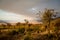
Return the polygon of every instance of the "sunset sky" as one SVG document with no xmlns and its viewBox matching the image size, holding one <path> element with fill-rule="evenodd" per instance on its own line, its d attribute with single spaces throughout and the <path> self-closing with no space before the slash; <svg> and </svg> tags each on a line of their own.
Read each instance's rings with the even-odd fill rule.
<svg viewBox="0 0 60 40">
<path fill-rule="evenodd" d="M 18 21 L 23 22 L 25 20 L 23 19 L 32 20 L 37 20 L 36 15 L 37 12 L 38 14 L 38 11 L 43 11 L 45 8 L 56 9 L 54 10 L 60 12 L 60 0 L 0 0 L 0 20 L 10 20 L 16 22 L 14 21 L 20 22 Z"/>
</svg>

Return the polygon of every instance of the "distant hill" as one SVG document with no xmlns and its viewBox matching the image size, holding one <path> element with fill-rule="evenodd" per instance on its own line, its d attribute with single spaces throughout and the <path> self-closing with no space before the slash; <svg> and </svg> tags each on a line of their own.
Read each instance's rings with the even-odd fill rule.
<svg viewBox="0 0 60 40">
<path fill-rule="evenodd" d="M 56 21 L 60 22 L 60 17 L 56 18 L 51 21 L 51 27 L 53 24 L 53 26 L 58 22 Z"/>
<path fill-rule="evenodd" d="M 56 17 L 58 18 L 54 18 L 52 21 L 54 22 L 60 20 L 60 17 Z"/>
<path fill-rule="evenodd" d="M 6 21 L 0 20 L 0 23 L 8 23 Z"/>
</svg>

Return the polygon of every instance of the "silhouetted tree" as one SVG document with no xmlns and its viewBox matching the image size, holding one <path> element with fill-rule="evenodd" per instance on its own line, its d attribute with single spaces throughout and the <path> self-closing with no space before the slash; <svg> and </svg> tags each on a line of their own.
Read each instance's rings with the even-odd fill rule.
<svg viewBox="0 0 60 40">
<path fill-rule="evenodd" d="M 6 26 L 5 24 L 4 24 L 1 25 L 5 30 Z"/>
<path fill-rule="evenodd" d="M 53 14 L 57 13 L 53 10 L 55 9 L 45 9 L 44 13 L 43 11 L 42 13 L 43 13 L 42 17 L 40 17 L 42 20 L 43 24 L 47 26 L 48 30 L 50 29 L 50 23 L 54 16 L 55 17 L 57 16 Z M 39 12 L 39 17 L 40 15 L 40 10 Z"/>
<path fill-rule="evenodd" d="M 20 26 L 20 22 L 19 22 L 15 24 L 17 25 L 15 26 Z"/>
<path fill-rule="evenodd" d="M 13 26 L 9 23 L 7 23 L 7 26 L 10 26 L 8 27 Z"/>
<path fill-rule="evenodd" d="M 27 19 L 23 20 L 26 22 L 27 25 L 29 22 Z"/>
</svg>

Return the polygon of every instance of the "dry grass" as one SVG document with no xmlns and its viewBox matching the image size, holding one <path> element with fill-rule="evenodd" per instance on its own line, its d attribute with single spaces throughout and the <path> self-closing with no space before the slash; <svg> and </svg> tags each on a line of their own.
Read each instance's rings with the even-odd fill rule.
<svg viewBox="0 0 60 40">
<path fill-rule="evenodd" d="M 8 25 L 0 25 L 0 40 L 59 40 L 60 36 L 60 31 L 59 34 L 57 28 L 56 30 L 54 26 L 54 29 L 53 26 L 51 30 L 50 28 L 50 35 L 48 32 L 47 28 L 44 28 L 46 27 L 41 24 L 23 24 L 11 25 L 11 23 L 8 27 Z"/>
</svg>

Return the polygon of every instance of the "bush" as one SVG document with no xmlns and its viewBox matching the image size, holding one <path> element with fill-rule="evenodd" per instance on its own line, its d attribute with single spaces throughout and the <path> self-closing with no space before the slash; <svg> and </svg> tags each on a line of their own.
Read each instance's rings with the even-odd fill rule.
<svg viewBox="0 0 60 40">
<path fill-rule="evenodd" d="M 27 36 L 23 39 L 26 40 L 33 40 L 33 38 L 29 36 Z"/>
<path fill-rule="evenodd" d="M 34 29 L 30 28 L 28 28 L 27 31 L 30 32 L 34 31 Z"/>
<path fill-rule="evenodd" d="M 17 33 L 14 29 L 13 31 L 8 33 L 10 35 L 14 35 L 18 34 L 18 31 Z"/>
<path fill-rule="evenodd" d="M 17 30 L 19 31 L 18 32 L 22 34 L 24 34 L 25 30 L 25 28 L 21 28 Z"/>
</svg>

